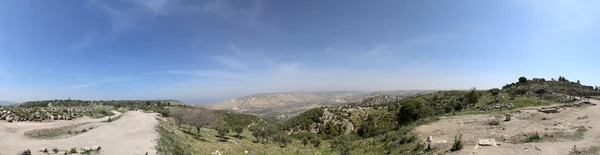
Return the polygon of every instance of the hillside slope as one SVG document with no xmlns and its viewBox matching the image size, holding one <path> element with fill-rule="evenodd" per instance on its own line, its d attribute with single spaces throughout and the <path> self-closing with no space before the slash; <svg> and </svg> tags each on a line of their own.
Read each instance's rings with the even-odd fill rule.
<svg viewBox="0 0 600 155">
<path fill-rule="evenodd" d="M 240 112 L 258 114 L 272 114 L 276 115 L 280 114 L 293 115 L 306 110 L 322 106 L 337 106 L 351 104 L 359 104 L 367 101 L 369 105 L 374 105 L 396 99 L 401 99 L 405 96 L 410 96 L 427 91 L 415 90 L 403 90 L 401 91 L 389 91 L 367 92 L 352 92 L 348 91 L 338 92 L 326 92 L 304 93 L 284 93 L 262 94 L 254 95 L 233 99 L 228 101 L 215 104 L 211 109 L 220 110 L 230 110 Z M 394 96 L 385 100 L 377 99 L 378 96 Z"/>
</svg>

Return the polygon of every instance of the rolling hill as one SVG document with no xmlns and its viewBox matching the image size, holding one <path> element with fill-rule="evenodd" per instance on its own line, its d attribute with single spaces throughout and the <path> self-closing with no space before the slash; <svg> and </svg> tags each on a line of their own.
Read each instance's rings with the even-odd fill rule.
<svg viewBox="0 0 600 155">
<path fill-rule="evenodd" d="M 282 93 L 260 94 L 232 99 L 228 101 L 215 104 L 211 109 L 220 110 L 229 110 L 237 112 L 265 115 L 276 115 L 282 117 L 291 116 L 309 109 L 324 106 L 337 106 L 351 104 L 360 104 L 366 101 L 371 105 L 381 102 L 387 102 L 398 99 L 402 99 L 402 96 L 411 96 L 420 93 L 430 91 L 416 90 L 403 90 L 401 91 L 379 91 L 375 92 L 359 91 L 322 92 L 289 93 Z M 375 98 L 380 96 L 389 96 L 386 98 Z"/>
</svg>

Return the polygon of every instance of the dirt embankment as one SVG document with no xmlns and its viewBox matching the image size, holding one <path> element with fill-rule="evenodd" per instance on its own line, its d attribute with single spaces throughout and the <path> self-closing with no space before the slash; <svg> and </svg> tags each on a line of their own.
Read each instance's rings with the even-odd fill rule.
<svg viewBox="0 0 600 155">
<path fill-rule="evenodd" d="M 418 127 L 413 131 L 423 137 L 432 136 L 435 141 L 445 140 L 449 142 L 448 147 L 452 144 L 454 136 L 462 134 L 462 138 L 465 143 L 464 149 L 448 154 L 476 154 L 495 155 L 518 154 L 563 155 L 568 154 L 572 151 L 574 146 L 577 146 L 578 150 L 593 153 L 600 148 L 600 116 L 600 105 L 595 106 L 587 105 L 586 106 L 565 108 L 558 113 L 543 113 L 536 110 L 523 110 L 519 112 L 514 112 L 511 121 L 504 121 L 504 114 L 471 115 L 444 117 L 439 121 L 434 123 Z M 478 139 L 495 139 L 500 145 L 495 147 L 491 146 L 478 146 Z M 492 125 L 493 120 L 501 121 L 499 125 Z M 600 104 L 600 100 L 591 100 L 590 102 L 596 104 Z M 537 133 L 541 138 L 532 138 Z"/>
</svg>

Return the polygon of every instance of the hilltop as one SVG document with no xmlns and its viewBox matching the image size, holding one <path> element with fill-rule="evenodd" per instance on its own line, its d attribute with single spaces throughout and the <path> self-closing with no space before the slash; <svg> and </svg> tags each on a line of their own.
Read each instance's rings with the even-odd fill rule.
<svg viewBox="0 0 600 155">
<path fill-rule="evenodd" d="M 229 110 L 237 112 L 265 115 L 276 115 L 285 114 L 290 115 L 310 109 L 322 106 L 338 106 L 352 104 L 360 104 L 362 103 L 375 105 L 376 104 L 387 102 L 404 98 L 405 97 L 428 91 L 418 90 L 401 90 L 399 91 L 379 91 L 375 92 L 357 91 L 325 92 L 293 93 L 282 93 L 260 94 L 232 99 L 228 101 L 215 104 L 212 108 L 218 110 Z"/>
</svg>

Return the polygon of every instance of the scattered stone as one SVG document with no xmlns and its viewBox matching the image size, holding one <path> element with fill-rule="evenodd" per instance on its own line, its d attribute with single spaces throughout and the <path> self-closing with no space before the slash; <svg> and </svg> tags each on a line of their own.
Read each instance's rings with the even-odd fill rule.
<svg viewBox="0 0 600 155">
<path fill-rule="evenodd" d="M 92 146 L 91 149 L 94 150 L 99 150 L 102 148 L 98 145 L 94 145 L 96 146 Z"/>
<path fill-rule="evenodd" d="M 214 151 L 216 152 L 211 153 L 211 155 L 222 155 L 220 151 L 218 150 Z"/>
<path fill-rule="evenodd" d="M 550 107 L 546 108 L 542 108 L 538 109 L 539 112 L 548 113 L 557 113 L 561 112 L 559 110 L 559 108 L 553 107 Z"/>
<path fill-rule="evenodd" d="M 508 113 L 505 113 L 505 118 L 506 116 L 505 121 L 511 121 L 512 114 Z"/>
<path fill-rule="evenodd" d="M 429 143 L 429 149 L 435 149 L 444 148 L 448 146 L 448 142 L 444 140 L 445 141 L 437 141 Z"/>
<path fill-rule="evenodd" d="M 481 139 L 478 141 L 478 145 L 481 146 L 496 146 L 496 143 L 494 139 Z"/>
</svg>

